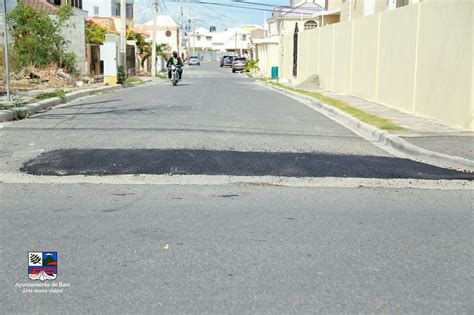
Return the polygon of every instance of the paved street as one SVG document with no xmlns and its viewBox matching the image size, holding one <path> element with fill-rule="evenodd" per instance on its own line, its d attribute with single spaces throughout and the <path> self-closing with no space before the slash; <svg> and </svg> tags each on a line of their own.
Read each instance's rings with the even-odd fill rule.
<svg viewBox="0 0 474 315">
<path fill-rule="evenodd" d="M 472 174 L 457 172 L 394 157 L 321 114 L 287 97 L 255 84 L 250 79 L 213 64 L 204 64 L 199 67 L 185 69 L 185 78 L 177 88 L 165 81 L 74 101 L 27 119 L 0 125 L 0 243 L 2 288 L 0 292 L 2 313 L 48 312 L 141 313 L 222 313 L 381 312 L 466 313 L 472 310 Z M 313 178 L 330 177 L 333 184 L 327 187 L 289 187 L 274 185 L 227 184 L 213 185 L 204 182 L 192 185 L 162 184 L 159 178 L 189 175 L 232 175 Z M 61 293 L 24 293 L 15 284 L 28 282 L 27 265 L 28 251 L 58 251 L 58 281 L 71 284 Z M 115 175 L 130 175 L 140 179 L 141 174 L 157 176 L 155 182 L 144 184 Z M 405 180 L 411 187 L 389 188 L 398 179 Z M 377 179 L 379 186 L 364 187 L 364 180 Z M 430 189 L 416 186 L 420 182 L 430 182 Z M 362 181 L 345 187 L 350 178 Z M 114 182 L 100 182 L 109 176 Z"/>
</svg>

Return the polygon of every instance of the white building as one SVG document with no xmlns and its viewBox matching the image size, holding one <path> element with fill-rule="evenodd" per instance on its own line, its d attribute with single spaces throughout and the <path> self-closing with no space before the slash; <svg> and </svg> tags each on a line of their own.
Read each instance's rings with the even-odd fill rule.
<svg viewBox="0 0 474 315">
<path fill-rule="evenodd" d="M 177 24 L 170 15 L 161 15 L 157 17 L 156 26 L 157 24 L 156 33 L 156 40 L 157 44 L 166 44 L 170 47 L 170 52 L 174 51 L 178 51 L 178 43 L 179 29 Z M 147 40 L 152 41 L 153 37 L 153 19 L 143 24 L 137 24 L 132 27 L 143 32 L 149 35 Z"/>
<path fill-rule="evenodd" d="M 199 28 L 190 34 L 189 44 L 191 52 L 202 51 L 234 52 L 240 54 L 246 54 L 249 45 L 251 41 L 250 37 L 251 31 L 240 27 L 236 28 L 231 28 L 221 32 L 210 32 L 204 28 Z"/>
<path fill-rule="evenodd" d="M 91 17 L 107 17 L 120 16 L 120 0 L 82 0 L 82 6 L 83 10 L 88 11 L 88 15 Z M 132 19 L 134 15 L 134 0 L 126 0 L 126 14 L 127 18 Z"/>
</svg>

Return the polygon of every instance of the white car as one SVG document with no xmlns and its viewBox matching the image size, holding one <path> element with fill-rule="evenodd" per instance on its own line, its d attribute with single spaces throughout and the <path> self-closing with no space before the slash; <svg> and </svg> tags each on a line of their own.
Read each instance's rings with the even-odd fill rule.
<svg viewBox="0 0 474 315">
<path fill-rule="evenodd" d="M 191 65 L 200 65 L 200 58 L 197 56 L 191 56 L 188 61 L 188 64 Z"/>
</svg>

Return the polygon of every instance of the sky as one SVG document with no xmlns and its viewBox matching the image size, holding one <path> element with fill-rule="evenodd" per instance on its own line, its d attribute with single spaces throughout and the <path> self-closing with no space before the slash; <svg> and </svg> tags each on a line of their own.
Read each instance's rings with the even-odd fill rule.
<svg viewBox="0 0 474 315">
<path fill-rule="evenodd" d="M 204 27 L 208 30 L 211 25 L 216 27 L 218 32 L 239 25 L 263 25 L 264 19 L 270 17 L 273 6 L 280 5 L 288 5 L 290 0 L 242 0 L 248 2 L 263 4 L 263 6 L 259 6 L 251 4 L 239 4 L 243 6 L 262 9 L 260 10 L 254 10 L 229 7 L 225 5 L 240 5 L 234 0 L 181 0 L 181 4 L 176 0 L 159 0 L 160 4 L 159 9 L 159 15 L 166 14 L 171 15 L 178 25 L 179 23 L 180 11 L 180 6 L 183 6 L 184 21 L 193 15 L 195 20 L 195 28 Z M 136 23 L 142 23 L 151 20 L 152 16 L 152 6 L 153 0 L 135 0 L 135 15 Z M 217 3 L 218 5 L 204 4 L 196 3 L 196 1 Z"/>
</svg>

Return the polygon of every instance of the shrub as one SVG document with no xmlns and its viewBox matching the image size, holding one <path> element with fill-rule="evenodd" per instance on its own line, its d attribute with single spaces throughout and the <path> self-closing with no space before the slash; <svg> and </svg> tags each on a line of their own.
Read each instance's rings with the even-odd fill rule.
<svg viewBox="0 0 474 315">
<path fill-rule="evenodd" d="M 72 61 L 74 61 L 72 54 L 66 52 L 66 47 L 68 43 L 61 35 L 61 29 L 69 23 L 69 18 L 72 13 L 72 9 L 70 5 L 61 6 L 58 10 L 56 18 L 50 18 L 46 12 L 37 10 L 34 6 L 25 5 L 21 0 L 13 11 L 8 15 L 9 29 L 12 39 L 12 49 L 15 53 L 14 64 L 18 68 L 27 66 L 42 67 L 52 64 L 56 64 L 60 66 L 66 65 L 69 70 L 73 70 Z"/>
<path fill-rule="evenodd" d="M 260 69 L 258 65 L 259 59 L 255 60 L 251 59 L 253 60 L 248 60 L 247 63 L 246 68 L 245 66 L 244 71 L 248 72 L 259 71 Z"/>
<path fill-rule="evenodd" d="M 126 80 L 126 77 L 125 72 L 123 66 L 119 66 L 117 70 L 117 83 L 120 84 L 124 84 Z"/>
</svg>

